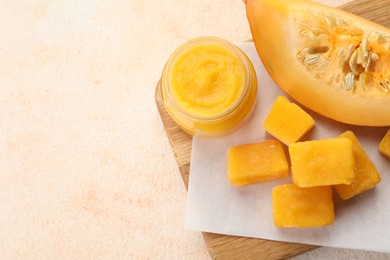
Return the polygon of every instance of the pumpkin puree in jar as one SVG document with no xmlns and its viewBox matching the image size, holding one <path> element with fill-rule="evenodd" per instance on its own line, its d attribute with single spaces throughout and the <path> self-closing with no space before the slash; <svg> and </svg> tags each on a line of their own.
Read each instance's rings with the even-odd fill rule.
<svg viewBox="0 0 390 260">
<path fill-rule="evenodd" d="M 243 92 L 245 84 L 245 70 L 241 62 L 232 51 L 222 46 L 210 43 L 194 46 L 189 49 L 177 60 L 172 69 L 171 86 L 173 96 L 179 104 L 184 109 L 197 116 L 214 116 L 223 113 L 233 106 L 239 99 Z"/>
<path fill-rule="evenodd" d="M 213 37 L 202 37 L 191 40 L 179 47 L 171 56 L 164 69 L 161 82 L 164 105 L 168 113 L 179 126 L 189 134 L 204 137 L 218 137 L 235 129 L 251 115 L 257 97 L 257 78 L 252 64 L 248 58 L 239 48 L 225 40 Z"/>
</svg>

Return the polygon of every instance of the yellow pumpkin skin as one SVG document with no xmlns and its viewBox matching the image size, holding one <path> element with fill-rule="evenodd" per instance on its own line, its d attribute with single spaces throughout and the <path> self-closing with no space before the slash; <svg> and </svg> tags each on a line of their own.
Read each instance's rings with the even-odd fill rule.
<svg viewBox="0 0 390 260">
<path fill-rule="evenodd" d="M 258 53 L 267 71 L 277 85 L 295 100 L 313 111 L 340 122 L 354 125 L 377 126 L 390 126 L 390 30 L 384 27 L 344 11 L 309 1 L 301 0 L 246 0 L 246 6 L 247 16 L 255 45 Z M 350 50 L 356 49 L 361 61 L 362 53 L 370 58 L 369 64 L 365 59 L 364 65 L 359 65 L 356 75 L 350 63 L 352 55 L 348 49 L 348 45 L 353 45 Z M 324 29 L 327 33 L 318 32 L 315 36 L 309 31 L 313 28 L 319 31 Z M 311 58 L 317 58 L 317 54 L 321 57 L 316 65 L 311 64 Z M 351 87 L 348 76 L 353 78 Z M 367 38 L 366 49 L 363 42 Z M 302 54 L 304 50 L 306 56 L 302 58 Z M 302 48 L 307 44 L 309 48 Z M 317 40 L 321 37 L 326 40 Z M 320 45 L 317 41 L 323 41 Z M 339 43 L 342 47 L 336 46 Z M 314 14 L 315 18 L 310 16 Z"/>
</svg>

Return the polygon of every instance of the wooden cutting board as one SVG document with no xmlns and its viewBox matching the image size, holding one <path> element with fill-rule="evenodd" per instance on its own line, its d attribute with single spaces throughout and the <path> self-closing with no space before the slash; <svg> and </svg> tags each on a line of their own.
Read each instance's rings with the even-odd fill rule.
<svg viewBox="0 0 390 260">
<path fill-rule="evenodd" d="M 303 253 L 315 248 L 316 246 L 259 239 L 215 234 L 203 232 L 203 235 L 210 254 L 213 259 L 283 259 L 292 257 Z M 160 115 L 180 170 L 186 188 L 188 188 L 188 184 L 192 144 L 192 137 L 181 130 L 170 117 L 167 113 L 163 105 L 161 97 L 161 88 L 159 83 L 156 88 L 155 98 Z M 355 14 L 388 27 L 390 28 L 390 0 L 356 0 L 347 4 L 340 6 L 341 9 Z"/>
</svg>

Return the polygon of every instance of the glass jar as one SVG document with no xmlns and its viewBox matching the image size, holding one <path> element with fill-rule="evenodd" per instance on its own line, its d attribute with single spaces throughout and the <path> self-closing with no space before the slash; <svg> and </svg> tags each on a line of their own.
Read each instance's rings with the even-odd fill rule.
<svg viewBox="0 0 390 260">
<path fill-rule="evenodd" d="M 257 96 L 257 77 L 251 61 L 238 47 L 223 39 L 214 37 L 200 37 L 187 42 L 174 51 L 165 66 L 162 74 L 161 85 L 163 103 L 168 113 L 179 126 L 186 132 L 194 136 L 207 137 L 217 137 L 231 132 L 252 115 Z"/>
</svg>

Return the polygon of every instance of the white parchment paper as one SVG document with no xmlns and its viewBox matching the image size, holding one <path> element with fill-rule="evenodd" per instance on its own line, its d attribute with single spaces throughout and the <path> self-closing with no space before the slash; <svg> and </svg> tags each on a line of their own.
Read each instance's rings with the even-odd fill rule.
<svg viewBox="0 0 390 260">
<path fill-rule="evenodd" d="M 376 187 L 346 202 L 340 200 L 335 192 L 334 195 L 336 219 L 333 225 L 319 228 L 299 229 L 279 229 L 274 226 L 272 215 L 271 192 L 272 188 L 283 183 L 291 183 L 291 177 L 282 180 L 242 187 L 233 187 L 226 178 L 227 173 L 226 150 L 231 146 L 274 138 L 262 129 L 262 124 L 271 106 L 278 95 L 287 95 L 279 89 L 266 72 L 257 54 L 253 43 L 242 43 L 237 45 L 250 57 L 256 70 L 259 82 L 258 99 L 254 114 L 250 121 L 240 129 L 231 135 L 217 139 L 204 139 L 194 138 L 189 183 L 187 207 L 185 224 L 187 228 L 200 231 L 302 243 L 324 246 L 381 251 L 390 252 L 390 161 L 378 153 L 378 144 L 387 131 L 387 128 L 362 127 L 350 126 L 338 123 L 307 110 L 312 115 L 316 122 L 316 126 L 303 140 L 309 140 L 335 137 L 348 129 L 353 131 L 381 174 L 382 180 Z"/>
</svg>

